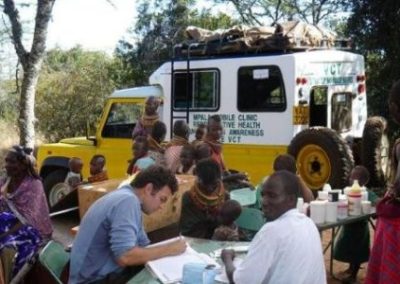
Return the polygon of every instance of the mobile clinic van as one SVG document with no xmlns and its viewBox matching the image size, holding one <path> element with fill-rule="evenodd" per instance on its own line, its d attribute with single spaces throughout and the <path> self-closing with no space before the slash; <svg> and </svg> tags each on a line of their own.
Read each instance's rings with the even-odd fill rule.
<svg viewBox="0 0 400 284">
<path fill-rule="evenodd" d="M 259 37 L 256 47 L 238 47 L 237 37 L 222 36 L 217 41 L 217 48 L 213 45 L 215 41 L 196 41 L 190 44 L 177 46 L 172 60 L 161 65 L 149 78 L 149 86 L 115 91 L 108 99 L 94 137 L 85 137 L 65 139 L 55 144 L 46 144 L 39 147 L 38 158 L 40 170 L 51 205 L 66 193 L 53 191 L 54 184 L 63 181 L 66 174 L 68 157 L 80 156 L 87 166 L 93 154 L 102 154 L 106 156 L 108 173 L 111 178 L 122 178 L 125 174 L 127 161 L 131 156 L 131 132 L 142 112 L 144 100 L 149 96 L 159 97 L 163 103 L 159 111 L 160 117 L 167 125 L 169 138 L 174 120 L 186 119 L 193 132 L 199 124 L 206 123 L 209 116 L 216 114 L 221 116 L 224 129 L 223 141 L 225 162 L 228 167 L 248 173 L 253 183 L 257 183 L 272 171 L 272 163 L 277 155 L 288 152 L 296 158 L 299 172 L 310 188 L 318 189 L 328 182 L 334 187 L 342 187 L 347 184 L 347 177 L 354 163 L 351 146 L 360 144 L 367 118 L 367 108 L 364 61 L 362 56 L 348 51 L 325 47 L 323 39 L 309 46 L 288 40 L 288 33 L 283 36 L 275 31 L 272 36 L 260 43 Z M 386 165 L 384 153 L 388 147 L 386 137 L 383 130 L 373 146 L 378 150 L 368 152 L 366 158 L 377 162 L 381 166 Z M 84 176 L 88 176 L 88 167 L 85 167 Z"/>
</svg>

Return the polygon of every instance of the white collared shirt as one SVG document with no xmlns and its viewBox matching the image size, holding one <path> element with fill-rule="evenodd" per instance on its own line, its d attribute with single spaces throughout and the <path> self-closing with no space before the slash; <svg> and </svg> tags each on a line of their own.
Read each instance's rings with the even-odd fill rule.
<svg viewBox="0 0 400 284">
<path fill-rule="evenodd" d="M 326 283 L 326 275 L 320 237 L 317 229 L 312 220 L 303 214 L 299 213 L 296 209 L 291 209 L 274 221 L 266 223 L 255 236 L 250 245 L 248 253 L 243 261 L 236 269 L 233 276 L 235 284 L 262 284 L 269 283 L 276 284 L 280 283 L 285 284 L 322 284 Z"/>
</svg>

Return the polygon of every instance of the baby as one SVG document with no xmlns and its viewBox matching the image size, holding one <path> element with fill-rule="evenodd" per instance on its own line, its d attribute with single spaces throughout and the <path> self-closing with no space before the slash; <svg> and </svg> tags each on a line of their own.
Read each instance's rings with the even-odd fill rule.
<svg viewBox="0 0 400 284">
<path fill-rule="evenodd" d="M 227 200 L 222 206 L 219 215 L 219 222 L 222 224 L 216 228 L 212 237 L 213 240 L 226 241 L 239 241 L 239 231 L 238 226 L 234 223 L 236 219 L 240 216 L 242 210 L 240 203 L 235 200 Z"/>
<path fill-rule="evenodd" d="M 75 189 L 82 181 L 82 174 L 83 162 L 80 158 L 76 157 L 71 157 L 69 160 L 69 171 L 66 177 L 64 182 L 69 185 L 72 189 Z"/>
</svg>

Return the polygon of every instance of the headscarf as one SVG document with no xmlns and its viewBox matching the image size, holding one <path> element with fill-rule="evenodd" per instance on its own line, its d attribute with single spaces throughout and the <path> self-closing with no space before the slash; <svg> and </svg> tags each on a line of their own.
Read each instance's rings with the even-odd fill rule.
<svg viewBox="0 0 400 284">
<path fill-rule="evenodd" d="M 36 160 L 32 154 L 33 153 L 33 149 L 28 147 L 17 145 L 13 145 L 9 151 L 10 152 L 15 154 L 18 161 L 25 165 L 27 167 L 27 171 L 29 175 L 33 177 L 33 178 L 40 179 L 36 166 Z"/>
</svg>

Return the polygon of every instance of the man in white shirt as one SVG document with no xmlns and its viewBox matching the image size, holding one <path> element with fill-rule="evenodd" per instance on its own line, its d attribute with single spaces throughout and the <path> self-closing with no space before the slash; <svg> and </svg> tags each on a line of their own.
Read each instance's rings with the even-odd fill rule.
<svg viewBox="0 0 400 284">
<path fill-rule="evenodd" d="M 277 171 L 269 177 L 263 185 L 262 195 L 263 199 L 262 206 L 264 214 L 268 221 L 255 236 L 250 245 L 248 253 L 242 263 L 236 269 L 233 263 L 235 255 L 233 250 L 223 250 L 221 257 L 226 267 L 226 272 L 231 283 L 242 284 L 250 283 L 255 284 L 267 283 L 298 284 L 326 284 L 326 275 L 320 238 L 317 228 L 311 219 L 297 211 L 296 204 L 300 191 L 301 185 L 297 176 L 287 171 Z"/>
</svg>

